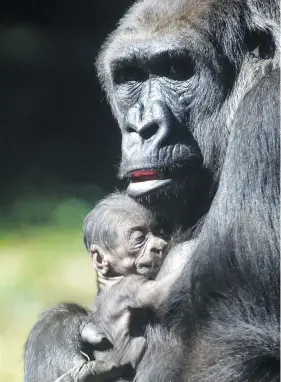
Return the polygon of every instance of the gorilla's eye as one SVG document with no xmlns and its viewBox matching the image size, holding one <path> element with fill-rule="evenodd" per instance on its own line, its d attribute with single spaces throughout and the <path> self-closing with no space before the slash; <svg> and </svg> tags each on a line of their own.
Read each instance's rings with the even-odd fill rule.
<svg viewBox="0 0 281 382">
<path fill-rule="evenodd" d="M 123 84 L 129 82 L 142 82 L 146 79 L 146 75 L 144 71 L 140 68 L 139 68 L 135 66 L 128 65 L 117 68 L 113 71 L 113 79 L 116 85 Z"/>
<path fill-rule="evenodd" d="M 156 227 L 152 229 L 152 232 L 154 236 L 159 237 L 167 241 L 170 239 L 171 234 L 169 234 L 167 230 L 161 227 Z"/>
<path fill-rule="evenodd" d="M 166 77 L 174 80 L 181 81 L 185 81 L 192 77 L 195 71 L 195 66 L 193 60 L 188 57 L 184 56 L 180 57 L 174 57 L 168 56 L 170 57 L 164 58 L 162 62 L 157 69 L 157 74 L 162 77 Z"/>
<path fill-rule="evenodd" d="M 165 230 L 163 228 L 159 228 L 158 230 L 157 228 L 157 236 L 164 236 L 165 234 Z"/>
</svg>

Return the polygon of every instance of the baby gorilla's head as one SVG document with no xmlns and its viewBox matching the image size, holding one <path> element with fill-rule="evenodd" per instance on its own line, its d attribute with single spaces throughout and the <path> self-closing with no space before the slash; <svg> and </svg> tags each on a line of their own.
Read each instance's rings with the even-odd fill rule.
<svg viewBox="0 0 281 382">
<path fill-rule="evenodd" d="M 167 243 L 164 238 L 165 234 L 156 218 L 152 213 L 125 194 L 123 193 L 113 193 L 98 203 L 94 209 L 87 216 L 84 223 L 84 241 L 86 246 L 92 257 L 95 269 L 103 275 L 109 277 L 133 274 L 140 274 L 153 279 L 157 274 L 164 260 L 164 254 Z"/>
</svg>

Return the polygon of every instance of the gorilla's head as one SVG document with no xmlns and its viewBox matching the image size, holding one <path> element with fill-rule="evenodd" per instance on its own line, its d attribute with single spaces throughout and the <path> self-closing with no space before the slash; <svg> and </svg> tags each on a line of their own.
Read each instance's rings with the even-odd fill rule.
<svg viewBox="0 0 281 382">
<path fill-rule="evenodd" d="M 206 195 L 210 190 L 209 173 L 212 178 L 222 161 L 229 132 L 226 121 L 230 112 L 223 112 L 243 58 L 243 45 L 241 39 L 243 24 L 239 20 L 242 6 L 238 3 L 225 13 L 226 22 L 217 21 L 213 11 L 219 2 L 220 13 L 224 12 L 223 1 L 187 1 L 153 0 L 137 2 L 122 19 L 118 27 L 109 37 L 103 48 L 97 61 L 98 74 L 122 133 L 122 158 L 120 168 L 120 177 L 129 179 L 128 195 L 144 200 L 159 199 L 162 194 L 167 202 L 169 195 L 175 201 L 176 196 L 190 204 L 197 201 L 202 192 Z"/>
</svg>

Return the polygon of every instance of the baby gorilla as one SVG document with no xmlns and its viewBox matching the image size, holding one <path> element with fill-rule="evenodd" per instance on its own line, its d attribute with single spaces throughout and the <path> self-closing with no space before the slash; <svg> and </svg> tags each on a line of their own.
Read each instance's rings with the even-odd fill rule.
<svg viewBox="0 0 281 382">
<path fill-rule="evenodd" d="M 131 364 L 134 368 L 144 352 L 146 343 L 145 330 L 147 323 L 154 319 L 154 313 L 166 297 L 170 287 L 169 279 L 155 281 L 167 253 L 169 236 L 168 232 L 170 228 L 166 222 L 123 193 L 115 193 L 100 201 L 86 218 L 84 224 L 84 242 L 92 257 L 93 265 L 97 272 L 98 288 L 98 294 L 96 298 L 94 307 L 93 320 L 98 327 L 106 333 L 108 337 L 115 345 L 114 349 L 109 352 L 103 352 L 95 351 L 93 355 L 95 360 L 114 361 L 120 364 Z M 120 288 L 125 292 L 120 294 Z M 121 340 L 116 344 L 116 338 Z M 120 295 L 124 296 L 120 302 Z M 132 379 L 128 374 L 127 379 Z M 111 328 L 109 333 L 107 328 Z"/>
<path fill-rule="evenodd" d="M 167 245 L 163 228 L 163 222 L 151 212 L 123 193 L 115 193 L 110 195 L 97 204 L 95 208 L 89 213 L 84 222 L 84 241 L 87 249 L 91 254 L 93 265 L 97 272 L 98 285 L 99 289 L 107 285 L 112 285 L 119 281 L 120 277 L 135 274 L 143 276 L 149 279 L 154 279 L 158 273 L 163 262 Z"/>
</svg>

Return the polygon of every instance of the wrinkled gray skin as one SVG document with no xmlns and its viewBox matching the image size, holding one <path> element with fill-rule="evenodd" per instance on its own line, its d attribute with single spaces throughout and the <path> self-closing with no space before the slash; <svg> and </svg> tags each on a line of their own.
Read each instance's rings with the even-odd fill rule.
<svg viewBox="0 0 281 382">
<path fill-rule="evenodd" d="M 93 264 L 98 273 L 98 284 L 109 285 L 119 280 L 115 277 L 137 274 L 152 279 L 157 275 L 162 264 L 166 253 L 167 241 L 171 236 L 170 231 L 163 219 L 153 213 L 121 191 L 109 195 L 99 202 L 91 212 L 86 217 L 84 223 L 84 241 L 89 252 L 92 258 Z"/>
<path fill-rule="evenodd" d="M 136 381 L 244 382 L 249 381 L 270 382 L 279 380 L 279 310 L 280 306 L 279 283 L 279 124 L 279 77 L 276 70 L 279 66 L 279 2 L 254 0 L 221 1 L 185 0 L 145 0 L 135 3 L 105 45 L 98 61 L 99 75 L 122 133 L 122 157 L 120 175 L 130 178 L 135 170 L 152 168 L 161 172 L 161 178 L 148 182 L 130 184 L 128 191 L 130 195 L 168 215 L 188 227 L 201 221 L 200 229 L 196 232 L 197 244 L 187 260 L 162 310 L 158 315 L 160 323 L 146 328 L 147 348 L 137 368 Z M 26 347 L 26 382 L 42 380 L 37 370 L 48 369 L 50 362 L 46 357 L 34 357 L 38 349 L 53 349 L 52 366 L 54 371 L 68 360 L 73 365 L 72 349 L 79 351 L 81 332 L 75 325 L 75 315 L 69 315 L 69 322 L 58 317 L 50 311 L 50 320 L 41 319 L 38 332 L 33 330 Z M 49 328 L 60 327 L 60 336 L 42 342 L 42 335 Z M 60 348 L 60 338 L 68 341 L 70 348 Z M 112 342 L 123 341 L 121 336 Z"/>
</svg>

